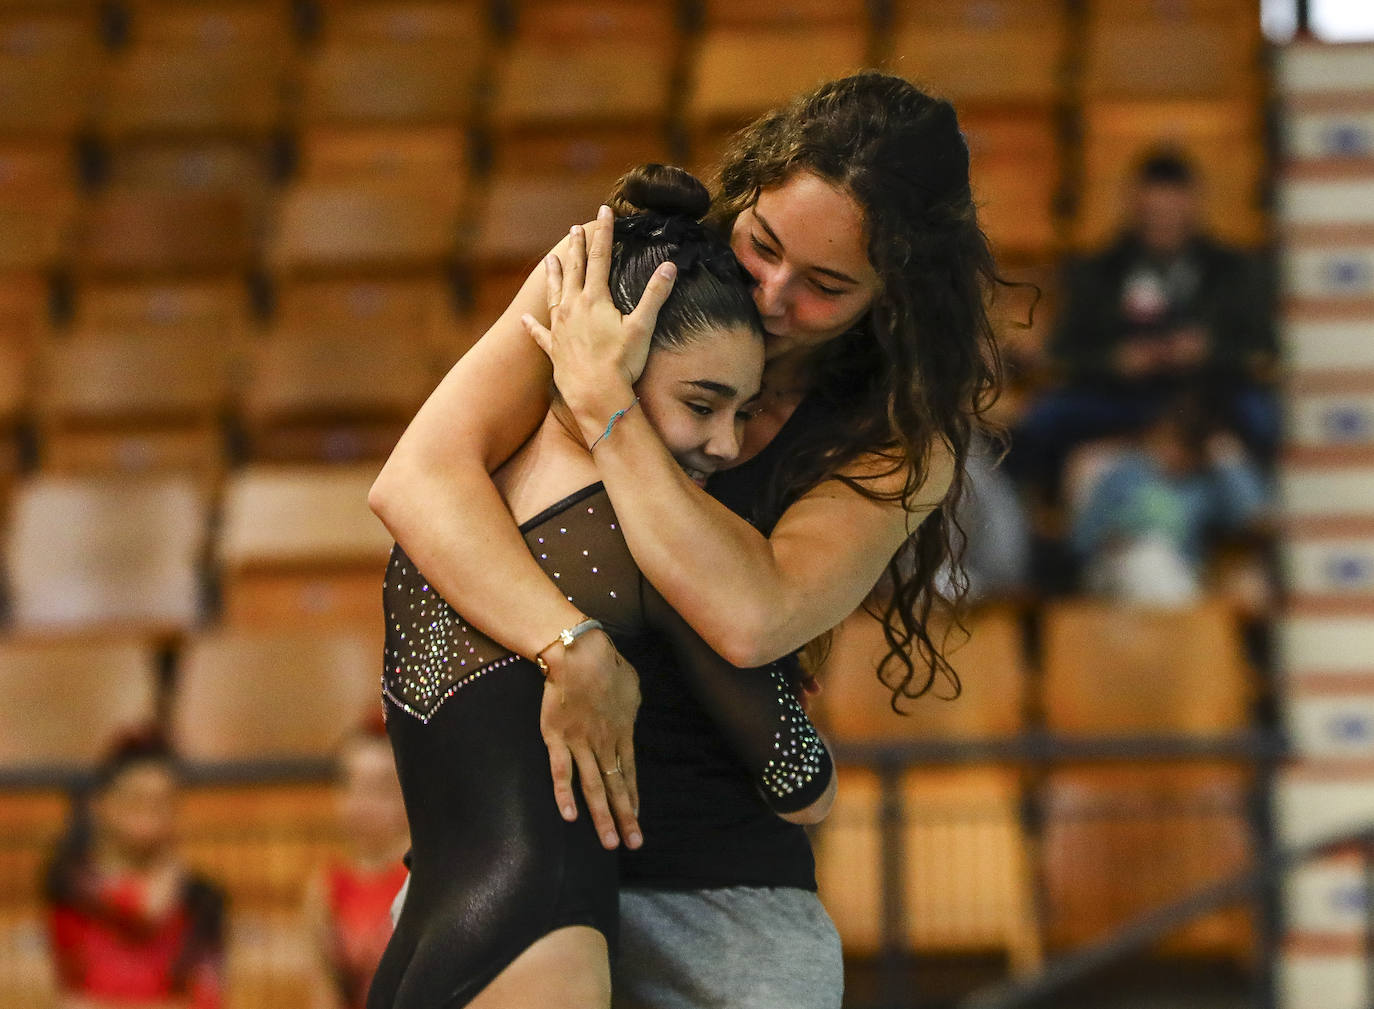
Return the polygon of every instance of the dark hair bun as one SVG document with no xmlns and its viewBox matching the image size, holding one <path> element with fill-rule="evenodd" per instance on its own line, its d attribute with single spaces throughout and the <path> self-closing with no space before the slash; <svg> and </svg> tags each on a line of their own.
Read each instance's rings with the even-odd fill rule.
<svg viewBox="0 0 1374 1009">
<path fill-rule="evenodd" d="M 645 212 L 650 212 L 670 216 L 684 216 L 696 221 L 702 220 L 709 209 L 711 200 L 709 192 L 704 184 L 689 172 L 681 168 L 656 164 L 645 164 L 632 170 L 619 180 L 608 204 L 618 217 Z"/>
</svg>

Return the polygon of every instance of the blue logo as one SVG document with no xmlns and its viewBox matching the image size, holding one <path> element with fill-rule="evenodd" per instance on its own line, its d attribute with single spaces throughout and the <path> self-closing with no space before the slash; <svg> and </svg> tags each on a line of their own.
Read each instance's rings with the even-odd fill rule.
<svg viewBox="0 0 1374 1009">
<path fill-rule="evenodd" d="M 1335 123 L 1324 133 L 1324 143 L 1325 153 L 1338 156 L 1369 156 L 1372 146 L 1369 132 L 1358 123 Z"/>
<path fill-rule="evenodd" d="M 1367 741 L 1371 735 L 1371 727 L 1368 718 L 1361 715 L 1346 713 L 1342 713 L 1332 716 L 1328 721 L 1328 733 L 1331 738 L 1342 743 L 1359 743 Z"/>
<path fill-rule="evenodd" d="M 1370 284 L 1370 267 L 1365 261 L 1355 258 L 1333 258 L 1326 263 L 1326 274 L 1328 282 L 1332 287 L 1343 290 L 1355 290 L 1368 288 Z"/>
<path fill-rule="evenodd" d="M 1330 408 L 1322 417 L 1322 427 L 1328 437 L 1335 441 L 1348 442 L 1364 440 L 1370 436 L 1371 427 L 1370 418 L 1366 410 L 1358 406 L 1343 405 Z"/>
<path fill-rule="evenodd" d="M 1326 576 L 1330 581 L 1342 586 L 1350 587 L 1367 584 L 1374 578 L 1374 564 L 1369 557 L 1352 554 L 1337 554 L 1328 557 L 1325 566 Z"/>
</svg>

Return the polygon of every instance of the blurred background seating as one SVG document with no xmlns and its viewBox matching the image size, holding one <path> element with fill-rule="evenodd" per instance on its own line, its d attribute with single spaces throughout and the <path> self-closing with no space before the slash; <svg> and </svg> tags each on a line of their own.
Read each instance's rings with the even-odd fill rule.
<svg viewBox="0 0 1374 1009">
<path fill-rule="evenodd" d="M 821 887 L 852 957 L 852 1005 L 882 1004 L 863 971 L 896 958 L 917 984 L 908 1004 L 941 1005 L 940 985 L 1032 974 L 1046 958 L 1107 936 L 1133 916 L 1251 864 L 1266 848 L 1367 819 L 1371 708 L 1369 601 L 1374 580 L 1374 434 L 1371 50 L 1364 46 L 1270 45 L 1249 0 L 979 0 L 963 3 L 676 0 L 2 0 L 0 22 L 0 671 L 9 703 L 0 730 L 0 1008 L 43 1005 L 56 988 L 40 914 L 39 870 L 67 815 L 63 786 L 82 781 L 119 730 L 153 720 L 169 732 L 191 767 L 179 821 L 187 861 L 228 892 L 227 1005 L 304 1006 L 317 984 L 305 882 L 346 846 L 329 777 L 341 734 L 376 709 L 380 584 L 390 538 L 366 509 L 366 488 L 415 409 L 571 224 L 588 220 L 624 169 L 648 159 L 685 164 L 709 177 L 732 133 L 754 116 L 826 78 L 881 65 L 954 100 L 969 144 L 981 219 L 1008 279 L 991 306 L 1010 377 L 994 418 L 1013 430 L 1072 377 L 1062 327 L 1083 303 L 1075 269 L 1131 231 L 1142 159 L 1164 151 L 1190 167 L 1196 229 L 1253 269 L 1253 293 L 1255 348 L 1280 347 L 1244 374 L 1285 404 L 1284 438 L 1246 456 L 1267 492 L 1261 515 L 1224 535 L 1208 530 L 1194 593 L 1171 609 L 1083 597 L 1092 586 L 1069 543 L 1078 508 L 1146 434 L 1140 425 L 1064 454 L 1044 489 L 1018 477 L 992 519 L 1011 578 L 984 582 L 951 654 L 963 693 L 944 680 L 897 715 L 875 673 L 887 648 L 874 621 L 855 616 L 834 636 L 815 710 L 843 763 L 836 813 L 815 832 Z M 1319 863 L 1292 880 L 1295 926 L 1284 969 L 1302 972 L 1362 927 L 1342 904 L 1359 869 L 1348 859 Z M 1196 962 L 1245 974 L 1265 916 L 1256 905 L 1200 920 L 1152 954 L 1175 973 Z M 1298 761 L 1272 789 L 1264 747 L 1283 730 Z M 989 438 L 973 482 L 1008 482 Z"/>
</svg>

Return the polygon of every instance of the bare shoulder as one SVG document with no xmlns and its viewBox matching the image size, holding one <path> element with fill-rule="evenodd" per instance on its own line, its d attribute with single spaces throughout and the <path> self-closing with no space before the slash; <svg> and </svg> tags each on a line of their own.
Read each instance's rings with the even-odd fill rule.
<svg viewBox="0 0 1374 1009">
<path fill-rule="evenodd" d="M 862 454 L 838 471 L 836 479 L 829 480 L 816 488 L 816 492 L 849 493 L 877 499 L 900 511 L 902 497 L 908 486 L 914 468 L 911 460 L 899 452 L 872 451 Z M 954 480 L 955 460 L 953 449 L 941 439 L 930 445 L 921 464 L 922 477 L 910 502 L 910 511 L 923 512 L 936 507 L 944 500 Z M 846 482 L 855 481 L 863 487 L 862 493 Z"/>
</svg>

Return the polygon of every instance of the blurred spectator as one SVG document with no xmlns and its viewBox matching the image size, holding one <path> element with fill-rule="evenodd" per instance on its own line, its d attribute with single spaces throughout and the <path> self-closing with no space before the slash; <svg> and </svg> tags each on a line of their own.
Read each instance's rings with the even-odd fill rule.
<svg viewBox="0 0 1374 1009">
<path fill-rule="evenodd" d="M 969 599 L 978 600 L 1015 595 L 1027 588 L 1030 557 L 1030 533 L 1028 520 L 1016 488 L 1000 464 L 998 447 L 978 435 L 971 446 L 966 466 L 966 483 L 955 513 L 960 533 L 955 533 L 964 545 L 961 567 L 968 582 Z M 941 581 L 942 592 L 949 592 L 950 572 L 947 567 Z"/>
<path fill-rule="evenodd" d="M 1067 454 L 1078 444 L 1106 436 L 1135 434 L 1182 390 L 1201 390 L 1224 410 L 1226 422 L 1260 461 L 1271 461 L 1279 436 L 1279 403 L 1267 380 L 1277 354 L 1268 287 L 1258 261 L 1201 233 L 1199 190 L 1192 165 L 1178 153 L 1160 149 L 1140 161 L 1133 184 L 1128 225 L 1110 248 L 1066 266 L 1061 315 L 1047 347 L 1060 385 L 1032 405 L 1014 433 L 1012 465 L 1018 478 L 1039 489 L 1055 489 Z"/>
<path fill-rule="evenodd" d="M 50 864 L 46 880 L 52 946 L 64 1008 L 75 1009 L 155 1009 L 216 1009 L 221 1005 L 224 901 L 221 890 L 186 869 L 174 848 L 179 778 L 174 756 L 157 734 L 145 731 L 119 739 L 99 768 L 87 801 L 78 804 L 73 826 Z"/>
<path fill-rule="evenodd" d="M 1200 597 L 1210 549 L 1218 540 L 1247 532 L 1264 516 L 1269 502 L 1264 481 L 1237 439 L 1212 422 L 1200 402 L 1188 401 L 1165 410 L 1146 430 L 1136 447 L 1118 456 L 1083 494 L 1083 501 L 1072 518 L 1071 546 L 1084 565 L 1085 586 L 1090 593 L 1123 601 L 1167 605 L 1186 605 Z"/>
<path fill-rule="evenodd" d="M 359 729 L 346 738 L 337 760 L 337 797 L 344 842 L 344 853 L 323 867 L 308 885 L 304 910 L 312 932 L 319 971 L 315 1005 L 321 1009 L 351 1009 L 364 1007 L 370 982 L 392 933 L 390 907 L 408 874 L 402 859 L 409 846 L 407 819 L 390 745 L 379 717 L 377 724 Z"/>
</svg>

